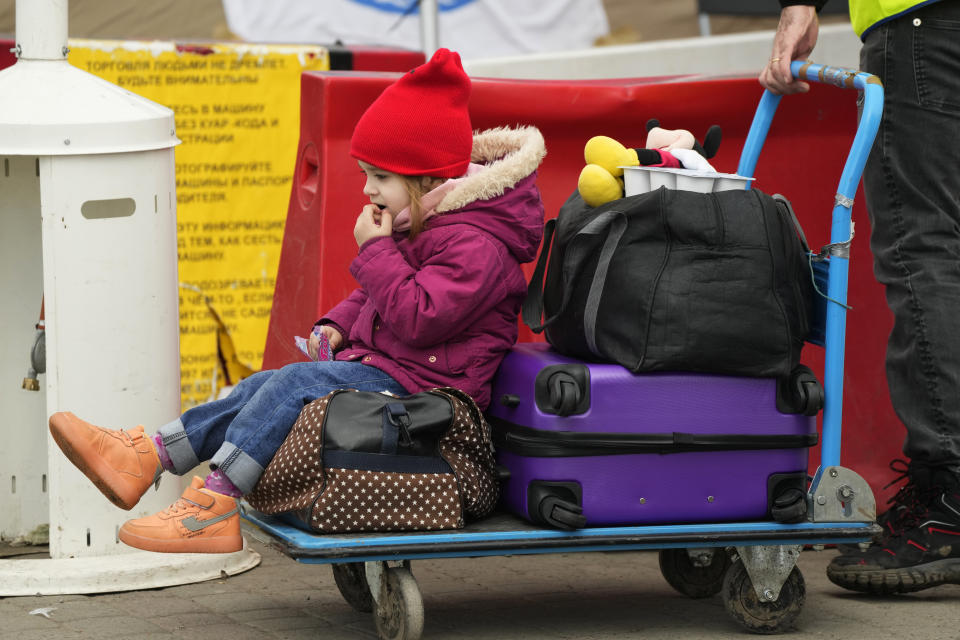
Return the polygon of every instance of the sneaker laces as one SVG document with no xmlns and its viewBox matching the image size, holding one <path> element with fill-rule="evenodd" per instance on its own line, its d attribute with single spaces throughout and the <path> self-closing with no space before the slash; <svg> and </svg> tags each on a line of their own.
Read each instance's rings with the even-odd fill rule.
<svg viewBox="0 0 960 640">
<path fill-rule="evenodd" d="M 173 504 L 160 512 L 166 515 L 175 516 L 190 509 L 191 505 L 196 506 L 193 502 L 187 500 L 181 497 L 176 500 Z"/>
<path fill-rule="evenodd" d="M 892 514 L 887 524 L 887 529 L 884 533 L 884 537 L 900 537 L 904 531 L 914 528 L 928 511 L 927 502 L 938 490 L 934 487 L 922 485 L 910 472 L 909 462 L 898 458 L 891 461 L 889 465 L 890 469 L 899 475 L 883 487 L 884 491 L 904 479 L 908 481 L 892 497 L 887 500 L 888 512 Z"/>
<path fill-rule="evenodd" d="M 143 431 L 138 428 L 126 430 L 118 430 L 124 439 L 131 445 L 135 445 L 137 440 L 142 439 L 145 435 Z"/>
</svg>

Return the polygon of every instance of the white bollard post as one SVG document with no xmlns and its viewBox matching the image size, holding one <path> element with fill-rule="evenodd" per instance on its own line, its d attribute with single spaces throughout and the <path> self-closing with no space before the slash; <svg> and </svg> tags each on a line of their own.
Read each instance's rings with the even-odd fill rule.
<svg viewBox="0 0 960 640">
<path fill-rule="evenodd" d="M 180 495 L 180 483 L 172 479 L 149 491 L 131 513 L 115 508 L 64 456 L 47 432 L 47 416 L 66 409 L 98 425 L 125 429 L 142 422 L 149 431 L 179 416 L 179 336 L 174 157 L 176 138 L 172 111 L 75 68 L 66 61 L 66 0 L 17 0 L 18 62 L 0 75 L 0 159 L 4 194 L 0 201 L 0 248 L 2 256 L 0 354 L 2 371 L 26 369 L 33 326 L 42 295 L 46 314 L 46 356 L 45 395 L 18 388 L 22 375 L 0 377 L 0 413 L 0 441 L 10 444 L 0 454 L 0 463 L 10 463 L 12 476 L 0 475 L 0 531 L 36 524 L 45 496 L 49 498 L 50 560 L 7 560 L 0 564 L 0 596 L 129 590 L 182 584 L 247 570 L 259 563 L 259 555 L 246 549 L 232 554 L 159 554 L 133 550 L 119 542 L 116 534 L 123 521 L 168 507 Z"/>
</svg>

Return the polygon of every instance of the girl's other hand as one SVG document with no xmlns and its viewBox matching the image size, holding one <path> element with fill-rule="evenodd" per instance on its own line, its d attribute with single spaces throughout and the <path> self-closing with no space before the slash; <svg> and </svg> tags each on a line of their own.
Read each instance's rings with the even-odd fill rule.
<svg viewBox="0 0 960 640">
<path fill-rule="evenodd" d="M 307 343 L 309 355 L 312 359 L 316 360 L 320 342 L 320 335 L 326 336 L 329 346 L 331 351 L 335 351 L 342 345 L 343 338 L 339 331 L 328 325 L 323 325 L 319 328 L 320 334 L 312 332 Z"/>
<path fill-rule="evenodd" d="M 387 210 L 381 210 L 377 205 L 371 204 L 367 204 L 363 209 L 358 217 L 355 225 L 354 234 L 358 246 L 362 246 L 366 242 L 372 238 L 390 236 L 392 233 L 392 216 Z"/>
</svg>

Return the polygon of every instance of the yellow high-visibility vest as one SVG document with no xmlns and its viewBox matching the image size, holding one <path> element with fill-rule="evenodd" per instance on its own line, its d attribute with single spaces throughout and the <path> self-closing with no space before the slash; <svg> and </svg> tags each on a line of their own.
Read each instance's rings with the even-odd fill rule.
<svg viewBox="0 0 960 640">
<path fill-rule="evenodd" d="M 880 23 L 908 12 L 917 8 L 922 5 L 930 4 L 938 0 L 849 0 L 849 9 L 852 26 L 857 35 L 862 38 L 866 31 Z"/>
</svg>

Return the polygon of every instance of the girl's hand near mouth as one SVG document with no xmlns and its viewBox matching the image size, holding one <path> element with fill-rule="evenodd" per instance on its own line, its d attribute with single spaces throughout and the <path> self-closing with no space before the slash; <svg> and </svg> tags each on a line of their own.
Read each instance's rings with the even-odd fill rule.
<svg viewBox="0 0 960 640">
<path fill-rule="evenodd" d="M 392 214 L 379 205 L 373 204 L 367 204 L 363 209 L 358 217 L 355 225 L 354 234 L 358 246 L 362 246 L 367 241 L 377 237 L 384 237 L 392 235 Z"/>
</svg>

